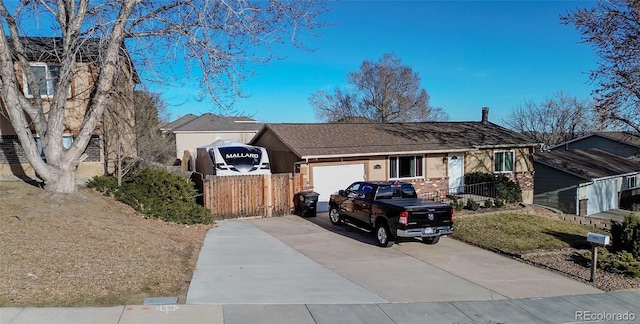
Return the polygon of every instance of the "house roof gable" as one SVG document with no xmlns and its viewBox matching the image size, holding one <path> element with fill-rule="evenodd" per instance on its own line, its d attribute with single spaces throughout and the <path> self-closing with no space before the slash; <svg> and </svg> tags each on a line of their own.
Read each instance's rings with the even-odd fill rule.
<svg viewBox="0 0 640 324">
<path fill-rule="evenodd" d="M 578 138 L 565 142 L 555 145 L 548 149 L 552 150 L 563 147 L 567 144 L 574 143 L 586 139 L 590 137 L 596 136 L 633 146 L 640 148 L 640 137 L 639 135 L 627 132 L 594 132 Z"/>
<path fill-rule="evenodd" d="M 172 122 L 166 124 L 161 127 L 160 129 L 164 131 L 170 131 L 187 123 L 193 120 L 199 116 L 197 116 L 192 114 L 188 114 L 183 116 Z"/>
<path fill-rule="evenodd" d="M 31 37 L 23 36 L 18 38 L 23 46 L 26 57 L 29 62 L 60 63 L 62 55 L 62 50 L 63 42 L 61 37 Z M 77 49 L 76 57 L 76 61 L 81 62 L 92 63 L 97 61 L 103 48 L 105 47 L 104 40 L 99 38 L 79 38 L 80 45 Z M 141 83 L 136 70 L 131 61 L 131 56 L 124 45 L 121 49 L 122 56 L 125 57 L 132 72 L 133 80 L 136 83 Z M 7 37 L 8 44 L 12 51 L 14 50 L 14 41 L 9 37 Z"/>
<path fill-rule="evenodd" d="M 558 150 L 534 153 L 534 161 L 548 166 L 561 171 L 587 180 L 591 180 L 632 173 L 636 172 L 640 172 L 640 162 L 634 161 L 599 149 L 591 148 L 592 149 Z"/>
<path fill-rule="evenodd" d="M 261 128 L 262 124 L 255 120 L 244 116 L 233 117 L 221 116 L 209 113 L 207 113 L 200 116 L 198 116 L 176 127 L 172 128 L 172 131 L 176 133 L 185 132 L 256 132 Z"/>
<path fill-rule="evenodd" d="M 484 148 L 499 148 L 530 147 L 540 145 L 533 142 L 527 137 L 492 123 L 472 122 L 422 122 L 418 123 L 342 123 L 320 124 L 267 124 L 254 138 L 251 142 L 256 143 L 264 132 L 272 132 L 300 158 L 340 157 L 388 154 L 405 154 L 433 152 L 458 152 L 474 150 Z"/>
</svg>

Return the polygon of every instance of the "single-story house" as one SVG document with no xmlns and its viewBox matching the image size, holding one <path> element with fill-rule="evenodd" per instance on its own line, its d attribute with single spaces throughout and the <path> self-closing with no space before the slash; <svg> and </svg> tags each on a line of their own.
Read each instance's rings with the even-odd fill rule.
<svg viewBox="0 0 640 324">
<path fill-rule="evenodd" d="M 419 193 L 440 192 L 450 192 L 464 185 L 464 175 L 475 171 L 504 174 L 514 180 L 523 189 L 523 201 L 533 202 L 533 153 L 540 144 L 532 142 L 529 138 L 488 121 L 488 109 L 483 109 L 482 120 L 474 122 L 361 123 L 345 123 L 265 124 L 249 144 L 265 147 L 269 153 L 272 173 L 301 173 L 304 184 L 320 194 L 320 208 L 327 202 L 331 194 L 355 181 L 398 180 L 412 182 Z"/>
<path fill-rule="evenodd" d="M 586 149 L 595 148 L 627 158 L 633 158 L 640 159 L 640 135 L 628 132 L 595 132 L 554 146 L 549 148 L 550 151 L 561 150 Z"/>
<path fill-rule="evenodd" d="M 557 150 L 535 153 L 534 158 L 535 176 L 534 203 L 553 207 L 567 213 L 583 216 L 587 216 L 613 209 L 618 208 L 620 196 L 638 190 L 640 183 L 640 163 L 597 148 L 587 148 L 589 149 Z"/>
<path fill-rule="evenodd" d="M 230 140 L 241 143 L 247 143 L 258 131 L 262 125 L 259 121 L 244 116 L 232 117 L 216 115 L 211 113 L 206 113 L 200 116 L 190 114 L 183 116 L 175 121 L 161 127 L 161 131 L 166 134 L 172 134 L 175 136 L 176 152 L 176 158 L 183 159 L 186 150 L 192 157 L 196 157 L 196 148 L 207 145 L 219 140 Z"/>
</svg>

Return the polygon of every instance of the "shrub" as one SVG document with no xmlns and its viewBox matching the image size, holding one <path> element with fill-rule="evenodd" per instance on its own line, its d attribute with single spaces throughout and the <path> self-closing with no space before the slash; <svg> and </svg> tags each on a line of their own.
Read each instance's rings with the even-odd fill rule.
<svg viewBox="0 0 640 324">
<path fill-rule="evenodd" d="M 611 253 L 605 248 L 600 248 L 598 251 L 598 260 L 597 267 L 608 272 L 620 274 L 631 277 L 640 278 L 640 261 L 636 260 L 631 253 L 624 251 L 615 253 Z M 584 253 L 584 257 L 592 261 L 592 253 L 589 251 Z"/>
<path fill-rule="evenodd" d="M 457 198 L 454 197 L 450 203 L 450 204 L 454 209 L 457 213 L 458 212 L 462 211 L 464 207 L 464 203 Z"/>
<path fill-rule="evenodd" d="M 117 180 L 113 177 L 103 175 L 97 176 L 88 181 L 87 186 L 101 192 L 106 196 L 113 196 L 117 190 L 118 186 L 117 185 Z"/>
<path fill-rule="evenodd" d="M 506 204 L 505 200 L 501 198 L 497 198 L 496 200 L 495 198 L 495 206 L 499 208 L 505 207 L 506 205 Z"/>
<path fill-rule="evenodd" d="M 484 206 L 486 208 L 492 208 L 494 205 L 494 203 L 492 199 L 487 199 L 486 201 L 485 199 Z"/>
<path fill-rule="evenodd" d="M 466 208 L 473 211 L 477 211 L 480 207 L 480 204 L 472 199 L 468 199 L 467 201 Z"/>
<path fill-rule="evenodd" d="M 612 249 L 615 251 L 626 251 L 632 254 L 635 259 L 640 259 L 640 219 L 632 213 L 630 215 L 626 216 L 623 222 L 612 222 L 611 230 L 612 242 Z"/>
<path fill-rule="evenodd" d="M 178 175 L 159 169 L 143 168 L 135 172 L 129 174 L 123 179 L 122 186 L 114 191 L 114 197 L 118 200 L 127 204 L 148 217 L 157 218 L 182 224 L 192 224 L 199 223 L 208 224 L 212 222 L 212 215 L 204 208 L 195 202 L 196 191 L 192 182 Z M 106 179 L 104 183 L 111 183 Z M 101 190 L 96 186 L 96 190 Z"/>
<path fill-rule="evenodd" d="M 483 195 L 494 195 L 498 198 L 504 199 L 506 203 L 513 203 L 522 201 L 522 191 L 517 184 L 507 177 L 503 175 L 493 174 L 481 172 L 473 172 L 465 175 L 465 184 L 489 183 L 488 193 L 483 193 Z"/>
</svg>

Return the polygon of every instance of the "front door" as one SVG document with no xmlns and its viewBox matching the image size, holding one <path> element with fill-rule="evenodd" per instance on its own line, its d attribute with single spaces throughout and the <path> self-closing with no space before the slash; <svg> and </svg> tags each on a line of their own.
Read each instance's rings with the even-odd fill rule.
<svg viewBox="0 0 640 324">
<path fill-rule="evenodd" d="M 464 191 L 464 153 L 450 153 L 448 156 L 448 163 L 449 185 L 449 193 L 456 194 Z"/>
</svg>

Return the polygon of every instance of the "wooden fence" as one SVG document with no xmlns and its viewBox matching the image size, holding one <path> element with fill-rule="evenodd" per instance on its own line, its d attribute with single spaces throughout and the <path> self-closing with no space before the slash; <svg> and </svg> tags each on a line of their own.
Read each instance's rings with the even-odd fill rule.
<svg viewBox="0 0 640 324">
<path fill-rule="evenodd" d="M 202 200 L 204 207 L 211 211 L 215 219 L 235 218 L 253 216 L 275 216 L 291 213 L 293 206 L 293 197 L 295 193 L 301 190 L 299 174 L 285 174 L 234 176 L 215 176 L 209 175 L 204 178 L 201 185 L 202 191 Z"/>
</svg>

